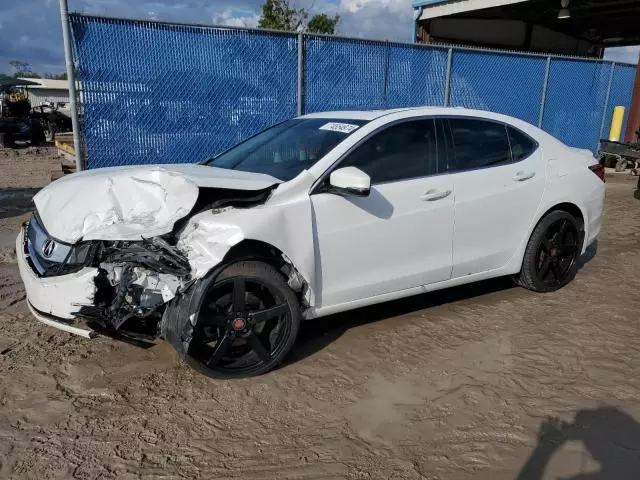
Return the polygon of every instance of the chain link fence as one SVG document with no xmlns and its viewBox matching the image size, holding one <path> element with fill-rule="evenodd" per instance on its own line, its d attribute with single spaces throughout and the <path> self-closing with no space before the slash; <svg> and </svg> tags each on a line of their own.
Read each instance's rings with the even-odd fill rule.
<svg viewBox="0 0 640 480">
<path fill-rule="evenodd" d="M 299 114 L 330 110 L 373 109 L 431 105 L 447 105 L 488 110 L 508 114 L 539 126 L 570 145 L 594 150 L 610 122 L 614 105 L 630 106 L 636 66 L 602 61 L 461 48 L 416 45 L 281 32 L 118 19 L 72 14 L 70 18 L 74 47 L 74 62 L 78 81 L 84 161 L 88 168 L 136 164 L 197 162 L 214 155 L 269 126 Z"/>
</svg>

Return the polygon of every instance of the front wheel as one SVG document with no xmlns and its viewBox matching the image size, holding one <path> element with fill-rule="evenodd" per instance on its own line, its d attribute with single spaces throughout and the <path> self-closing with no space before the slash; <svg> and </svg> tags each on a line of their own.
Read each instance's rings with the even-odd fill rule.
<svg viewBox="0 0 640 480">
<path fill-rule="evenodd" d="M 550 292 L 560 289 L 573 279 L 577 270 L 577 261 L 581 251 L 584 236 L 582 223 L 566 211 L 553 211 L 542 219 L 534 230 L 526 248 L 521 271 L 516 278 L 516 282 L 523 287 L 536 292 Z"/>
<path fill-rule="evenodd" d="M 270 371 L 280 363 L 291 349 L 297 337 L 300 321 L 300 306 L 295 293 L 291 290 L 282 274 L 269 264 L 255 261 L 246 261 L 234 264 L 225 269 L 212 282 L 203 281 L 193 295 L 193 306 L 197 312 L 186 351 L 179 352 L 190 365 L 206 375 L 215 378 L 235 378 L 259 375 Z M 184 322 L 189 320 L 172 318 L 169 322 Z"/>
</svg>

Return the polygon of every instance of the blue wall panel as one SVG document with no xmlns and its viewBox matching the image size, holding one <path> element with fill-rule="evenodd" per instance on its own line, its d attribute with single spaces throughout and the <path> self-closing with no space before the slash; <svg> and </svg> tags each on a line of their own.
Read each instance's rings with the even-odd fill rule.
<svg viewBox="0 0 640 480">
<path fill-rule="evenodd" d="M 273 35 L 237 30 L 176 26 L 144 22 L 117 21 L 71 16 L 82 91 L 84 137 L 89 168 L 125 164 L 197 162 L 225 149 L 246 137 L 275 123 L 295 115 L 296 103 L 297 40 L 295 35 Z"/>
<path fill-rule="evenodd" d="M 335 39 L 327 37 L 311 37 L 305 39 L 305 92 L 304 103 L 306 112 L 314 112 L 330 110 L 371 109 L 385 108 L 384 87 L 384 67 L 386 47 L 384 43 L 353 40 Z"/>
<path fill-rule="evenodd" d="M 299 35 L 249 30 L 102 18 L 71 14 L 75 58 L 81 90 L 81 120 L 84 150 L 89 168 L 130 164 L 197 162 L 213 155 L 271 125 L 296 115 L 297 107 Z M 449 48 L 303 35 L 303 104 L 305 112 L 358 109 L 375 109 L 445 104 Z M 614 105 L 630 106 L 636 67 L 616 64 L 608 106 L 604 107 L 612 63 L 552 57 L 543 128 L 571 146 L 596 149 L 604 116 L 607 135 Z M 538 125 L 547 57 L 504 52 L 453 48 L 449 105 L 501 112 Z"/>
<path fill-rule="evenodd" d="M 625 106 L 625 116 L 622 133 L 623 139 L 626 131 L 628 116 L 631 105 L 634 84 L 636 73 L 636 67 L 627 65 L 616 65 L 614 72 L 609 100 L 606 112 L 604 128 L 602 134 L 602 138 L 608 138 L 615 106 Z"/>
<path fill-rule="evenodd" d="M 455 51 L 453 59 L 450 105 L 492 111 L 516 117 L 535 125 L 538 123 L 544 77 L 546 68 L 546 59 L 541 57 L 511 55 L 492 52 Z"/>
<path fill-rule="evenodd" d="M 390 45 L 388 56 L 388 77 L 386 106 L 390 108 L 426 105 L 443 105 L 446 86 L 446 74 L 448 55 L 448 50 L 435 48 L 413 47 L 408 47 L 404 45 Z"/>
<path fill-rule="evenodd" d="M 569 145 L 576 147 L 595 150 L 598 144 L 611 67 L 610 63 L 602 63 L 569 59 L 554 59 L 551 63 L 546 105 L 543 122 L 543 129 Z"/>
</svg>

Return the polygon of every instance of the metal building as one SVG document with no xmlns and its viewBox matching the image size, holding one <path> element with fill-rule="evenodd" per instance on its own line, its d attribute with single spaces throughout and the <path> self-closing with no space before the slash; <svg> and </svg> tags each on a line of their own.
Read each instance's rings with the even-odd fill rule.
<svg viewBox="0 0 640 480">
<path fill-rule="evenodd" d="M 439 43 L 463 45 L 507 50 L 602 58 L 606 48 L 636 45 L 640 45 L 640 0 L 413 0 L 415 26 L 414 41 L 421 43 Z M 639 68 L 626 135 L 626 141 L 635 140 L 635 132 L 640 126 L 640 72 Z"/>
<path fill-rule="evenodd" d="M 605 48 L 640 44 L 640 31 L 637 26 L 640 19 L 640 2 L 635 0 L 418 0 L 413 0 L 416 24 L 416 41 L 423 43 L 449 43 L 517 50 L 601 58 Z"/>
<path fill-rule="evenodd" d="M 30 101 L 33 107 L 51 103 L 58 104 L 63 103 L 65 107 L 69 102 L 69 97 L 68 80 L 58 80 L 34 78 L 29 79 L 23 79 L 36 83 L 36 85 L 30 85 L 27 89 Z"/>
</svg>

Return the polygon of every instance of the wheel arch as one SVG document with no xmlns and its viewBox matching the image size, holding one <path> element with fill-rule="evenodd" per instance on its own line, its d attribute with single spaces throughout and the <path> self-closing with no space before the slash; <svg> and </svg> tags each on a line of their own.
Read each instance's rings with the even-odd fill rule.
<svg viewBox="0 0 640 480">
<path fill-rule="evenodd" d="M 555 211 L 564 211 L 570 214 L 581 221 L 584 229 L 586 224 L 586 219 L 584 211 L 576 204 L 571 202 L 563 202 L 553 206 L 545 211 L 540 217 L 536 223 L 534 227 L 538 225 L 543 219 L 551 213 Z"/>
<path fill-rule="evenodd" d="M 583 238 L 588 238 L 588 224 L 586 210 L 576 202 L 568 199 L 557 201 L 540 209 L 538 214 L 532 222 L 524 238 L 522 239 L 520 247 L 505 267 L 504 271 L 508 274 L 514 274 L 520 271 L 524 257 L 526 247 L 535 229 L 542 220 L 551 213 L 555 211 L 564 211 L 574 216 L 582 222 L 583 234 Z M 582 252 L 583 254 L 586 246 L 583 243 Z"/>
<path fill-rule="evenodd" d="M 242 261 L 253 260 L 262 261 L 276 268 L 283 276 L 291 288 L 297 295 L 301 305 L 304 307 L 310 306 L 309 290 L 310 285 L 290 258 L 281 250 L 277 247 L 271 244 L 261 240 L 249 239 L 244 239 L 232 247 L 231 247 L 222 260 L 221 264 L 228 265 Z"/>
</svg>

